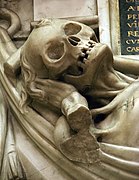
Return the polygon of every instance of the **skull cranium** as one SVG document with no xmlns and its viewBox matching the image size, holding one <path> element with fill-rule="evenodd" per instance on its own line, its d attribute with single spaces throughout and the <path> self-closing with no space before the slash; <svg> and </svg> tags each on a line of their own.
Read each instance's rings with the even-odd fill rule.
<svg viewBox="0 0 139 180">
<path fill-rule="evenodd" d="M 67 70 L 69 74 L 75 75 L 79 75 L 83 72 L 82 67 L 78 60 L 80 56 L 85 56 L 84 50 L 85 52 L 88 47 L 93 47 L 97 39 L 93 30 L 87 26 L 83 24 L 76 22 L 64 20 L 47 20 L 44 22 L 39 23 L 37 29 L 36 27 L 29 37 L 24 46 L 23 51 L 26 57 L 28 62 L 33 68 L 38 77 L 43 77 L 53 79 L 57 79 L 63 74 L 64 74 Z"/>
</svg>

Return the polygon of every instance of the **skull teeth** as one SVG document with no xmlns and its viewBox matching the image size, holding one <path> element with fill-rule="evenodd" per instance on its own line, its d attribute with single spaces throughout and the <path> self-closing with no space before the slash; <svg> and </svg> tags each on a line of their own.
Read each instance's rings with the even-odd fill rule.
<svg viewBox="0 0 139 180">
<path fill-rule="evenodd" d="M 91 53 L 92 48 L 94 47 L 96 43 L 93 42 L 95 41 L 89 41 L 88 43 L 83 46 L 85 47 L 82 47 L 77 63 L 76 69 L 73 70 L 72 67 L 70 70 L 69 68 L 68 74 L 78 76 L 76 75 L 81 75 L 86 71 L 87 67 L 87 62 L 89 61 L 89 57 L 88 59 L 90 53 Z"/>
<path fill-rule="evenodd" d="M 91 39 L 88 43 L 94 46 L 96 43 L 96 42 L 92 40 Z"/>
<path fill-rule="evenodd" d="M 83 57 L 85 57 L 85 53 L 81 52 L 80 56 Z"/>
<path fill-rule="evenodd" d="M 87 43 L 88 44 L 84 46 L 81 51 L 80 57 L 80 61 L 84 63 L 84 62 L 88 60 L 88 56 L 90 53 L 93 47 L 95 46 L 96 42 L 95 42 L 91 40 Z"/>
</svg>

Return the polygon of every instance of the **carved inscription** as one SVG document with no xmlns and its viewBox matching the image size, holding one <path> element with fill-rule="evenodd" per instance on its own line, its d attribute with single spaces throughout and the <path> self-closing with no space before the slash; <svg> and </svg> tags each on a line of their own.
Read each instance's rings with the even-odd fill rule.
<svg viewBox="0 0 139 180">
<path fill-rule="evenodd" d="M 139 53 L 139 0 L 119 0 L 120 18 L 120 26 L 121 44 L 121 54 L 126 55 L 138 55 Z"/>
</svg>

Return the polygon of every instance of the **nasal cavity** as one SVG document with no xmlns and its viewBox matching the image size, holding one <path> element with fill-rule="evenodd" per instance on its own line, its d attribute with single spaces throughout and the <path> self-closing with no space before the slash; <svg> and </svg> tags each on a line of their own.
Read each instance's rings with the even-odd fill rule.
<svg viewBox="0 0 139 180">
<path fill-rule="evenodd" d="M 78 37 L 74 36 L 70 36 L 69 38 L 68 36 L 68 41 L 69 41 L 71 45 L 76 46 L 77 46 L 80 41 L 80 39 Z"/>
</svg>

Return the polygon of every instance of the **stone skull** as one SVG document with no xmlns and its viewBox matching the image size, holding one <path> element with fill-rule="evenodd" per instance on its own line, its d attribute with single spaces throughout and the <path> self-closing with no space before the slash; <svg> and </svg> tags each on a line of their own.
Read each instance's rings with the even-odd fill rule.
<svg viewBox="0 0 139 180">
<path fill-rule="evenodd" d="M 76 22 L 72 21 L 62 20 L 44 20 L 39 23 L 30 35 L 23 48 L 22 53 L 26 59 L 26 61 L 32 68 L 32 70 L 37 77 L 41 78 L 58 79 L 62 79 L 66 82 L 73 84 L 78 90 L 83 90 L 86 86 L 90 86 L 92 84 L 92 80 L 94 72 L 94 68 L 95 70 L 99 64 L 99 60 L 102 55 L 103 50 L 110 49 L 106 46 L 95 42 L 98 42 L 94 32 L 91 28 L 81 23 Z"/>
</svg>

